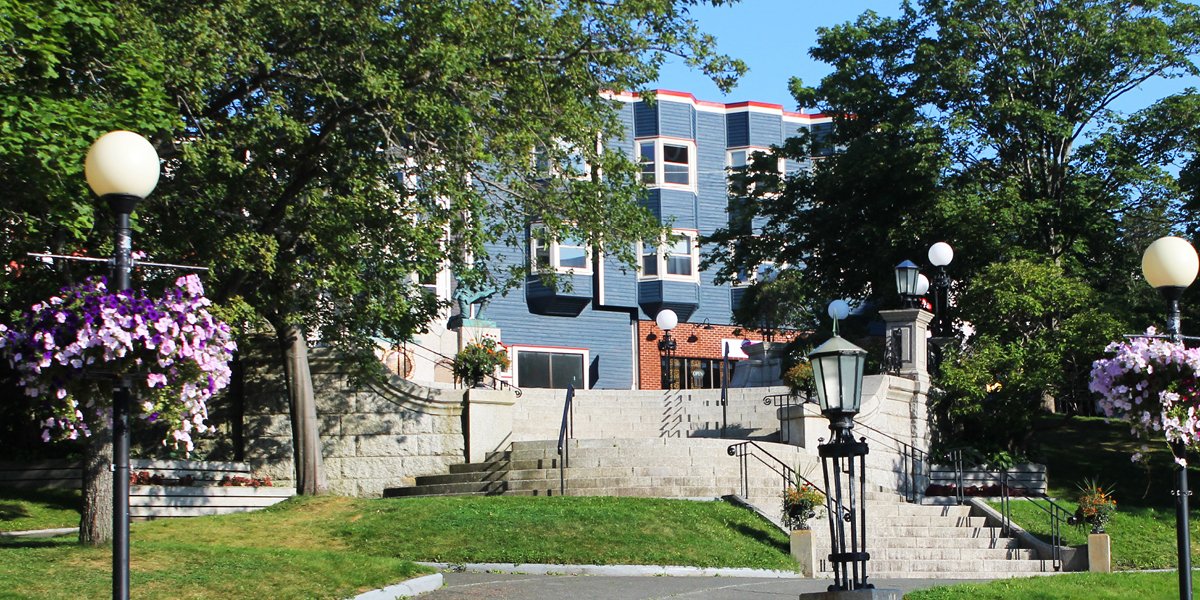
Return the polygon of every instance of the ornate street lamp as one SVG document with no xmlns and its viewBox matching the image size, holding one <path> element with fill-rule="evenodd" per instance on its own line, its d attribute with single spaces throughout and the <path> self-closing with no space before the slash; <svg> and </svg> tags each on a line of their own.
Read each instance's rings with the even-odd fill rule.
<svg viewBox="0 0 1200 600">
<path fill-rule="evenodd" d="M 918 284 L 918 279 L 920 275 L 918 266 L 910 260 L 905 260 L 895 267 L 895 274 L 897 289 L 904 305 L 907 308 L 912 308 L 916 306 L 918 296 L 916 292 Z"/>
<path fill-rule="evenodd" d="M 818 453 L 822 460 L 831 538 L 831 551 L 829 558 L 834 570 L 835 582 L 828 591 L 848 591 L 874 588 L 867 581 L 866 564 L 870 557 L 866 549 L 865 458 L 869 450 L 865 440 L 855 441 L 851 433 L 853 417 L 860 410 L 863 373 L 866 351 L 836 335 L 808 354 L 813 370 L 815 389 L 822 414 L 830 421 L 831 441 L 818 445 Z M 835 314 L 831 305 L 830 314 Z"/>
<path fill-rule="evenodd" d="M 151 143 L 140 135 L 127 131 L 112 131 L 98 138 L 89 149 L 85 161 L 85 176 L 92 191 L 107 203 L 116 220 L 114 243 L 114 287 L 117 292 L 130 290 L 131 244 L 130 217 L 137 204 L 155 188 L 159 177 L 159 159 Z M 113 598 L 119 600 L 129 598 L 129 468 L 131 380 L 126 376 L 115 382 L 113 400 L 113 456 L 114 469 L 113 504 Z"/>
<path fill-rule="evenodd" d="M 1144 277 L 1151 286 L 1159 290 L 1168 303 L 1167 334 L 1173 342 L 1181 341 L 1179 301 L 1185 289 L 1193 283 L 1200 268 L 1200 258 L 1192 245 L 1182 238 L 1169 236 L 1157 239 L 1145 250 L 1142 260 L 1142 269 Z M 1187 470 L 1185 466 L 1177 465 L 1176 514 L 1179 591 L 1181 600 L 1191 600 L 1192 589 L 1189 529 Z M 1186 445 L 1174 441 L 1170 446 L 1176 458 L 1182 459 L 1186 457 Z"/>
<path fill-rule="evenodd" d="M 657 326 L 664 331 L 663 338 L 658 341 L 658 349 L 665 354 L 665 359 L 666 389 L 673 389 L 673 379 L 671 362 L 672 354 L 676 348 L 676 340 L 671 336 L 670 331 L 678 325 L 678 318 L 675 312 L 670 309 L 663 309 L 657 315 L 655 319 Z"/>
<path fill-rule="evenodd" d="M 953 247 L 944 242 L 937 242 L 931 246 L 928 252 L 928 258 L 931 264 L 937 269 L 933 281 L 933 286 L 935 290 L 934 299 L 934 310 L 936 317 L 934 329 L 934 335 L 938 337 L 946 337 L 949 333 L 949 327 L 947 311 L 948 302 L 949 279 L 944 268 L 952 262 L 954 255 Z"/>
</svg>

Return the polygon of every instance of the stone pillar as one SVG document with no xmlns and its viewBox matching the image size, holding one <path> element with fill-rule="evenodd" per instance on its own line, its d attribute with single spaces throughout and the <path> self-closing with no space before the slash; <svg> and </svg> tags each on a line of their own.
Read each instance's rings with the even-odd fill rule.
<svg viewBox="0 0 1200 600">
<path fill-rule="evenodd" d="M 1087 547 L 1088 555 L 1088 571 L 1093 572 L 1109 573 L 1112 571 L 1111 566 L 1111 554 L 1110 539 L 1108 535 L 1104 533 L 1098 534 L 1089 534 Z"/>
<path fill-rule="evenodd" d="M 900 364 L 899 375 L 925 383 L 930 381 L 928 362 L 928 331 L 934 315 L 921 309 L 880 310 L 879 315 L 886 321 L 886 340 L 897 339 L 892 336 L 898 336 L 899 343 L 896 349 L 900 356 Z"/>
<path fill-rule="evenodd" d="M 516 402 L 515 392 L 507 390 L 497 390 L 481 388 L 467 389 L 465 396 L 465 414 L 464 433 L 467 461 L 473 463 L 484 462 L 488 453 L 505 450 L 512 440 L 514 406 Z"/>
<path fill-rule="evenodd" d="M 818 406 L 812 402 L 798 405 L 786 406 L 776 410 L 781 423 L 781 430 L 780 441 L 785 444 L 807 448 L 815 451 L 820 438 L 829 438 L 829 420 L 821 414 Z"/>
<path fill-rule="evenodd" d="M 816 546 L 812 530 L 791 530 L 790 535 L 790 553 L 798 563 L 799 571 L 803 576 L 811 578 L 815 576 L 817 563 Z"/>
</svg>

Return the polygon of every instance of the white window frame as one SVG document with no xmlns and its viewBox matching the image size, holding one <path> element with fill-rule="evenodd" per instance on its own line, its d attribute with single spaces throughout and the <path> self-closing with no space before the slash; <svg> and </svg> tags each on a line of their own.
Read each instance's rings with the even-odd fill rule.
<svg viewBox="0 0 1200 600">
<path fill-rule="evenodd" d="M 561 167 L 563 163 L 551 160 L 543 147 L 535 147 L 532 151 L 533 167 L 540 177 L 548 178 L 559 178 L 580 181 L 591 181 L 593 176 L 592 164 L 588 161 L 582 150 L 578 149 L 564 141 L 560 140 L 556 143 L 559 149 L 573 159 L 578 157 L 578 161 L 572 160 L 573 165 L 578 167 L 579 173 L 572 175 L 567 174 Z M 594 150 L 598 156 L 603 153 L 604 145 L 598 136 L 595 145 Z M 600 176 L 599 170 L 594 174 Z"/>
<path fill-rule="evenodd" d="M 511 381 L 514 386 L 520 388 L 518 363 L 521 352 L 532 352 L 562 354 L 574 354 L 582 356 L 583 389 L 587 389 L 590 385 L 590 351 L 585 348 L 579 348 L 525 345 L 516 344 L 509 345 Z"/>
<path fill-rule="evenodd" d="M 556 239 L 551 239 L 549 243 L 549 264 L 556 272 L 583 275 L 591 275 L 593 271 L 593 254 L 591 248 L 587 245 L 585 240 L 579 239 L 580 246 L 562 244 Z M 538 262 L 539 238 L 536 231 L 540 228 L 545 232 L 545 224 L 535 222 L 530 225 L 529 244 L 529 255 L 533 271 L 542 267 Z M 563 248 L 573 248 L 582 246 L 584 253 L 584 267 L 562 266 L 561 252 Z M 545 237 L 550 238 L 547 230 Z"/>
<path fill-rule="evenodd" d="M 676 281 L 699 282 L 699 231 L 694 229 L 672 229 L 673 236 L 685 236 L 690 242 L 691 275 L 679 275 L 667 273 L 668 259 L 667 261 L 668 248 L 666 240 L 662 240 L 656 245 L 657 253 L 657 274 L 649 274 L 645 273 L 643 252 L 645 247 L 643 242 L 638 243 L 638 252 L 639 262 L 638 266 L 639 280 L 671 280 Z"/>
<path fill-rule="evenodd" d="M 726 167 L 732 174 L 733 170 L 747 167 L 753 160 L 752 156 L 756 152 L 768 153 L 771 148 L 759 146 L 742 146 L 740 147 L 728 148 L 726 152 Z M 779 158 L 777 161 L 776 169 L 781 177 L 786 176 L 786 158 Z M 734 165 L 734 153 L 745 152 L 745 158 L 743 164 L 739 165 Z M 750 195 L 750 190 L 748 189 L 738 193 L 740 195 Z M 735 193 L 731 186 L 730 193 Z"/>
<path fill-rule="evenodd" d="M 666 137 L 635 138 L 634 148 L 635 162 L 639 165 L 640 181 L 646 186 L 652 188 L 676 189 L 690 191 L 696 191 L 697 166 L 696 145 L 694 140 Z M 688 184 L 665 182 L 665 175 L 664 146 L 677 146 L 686 148 L 688 153 L 687 173 L 688 177 Z M 653 144 L 654 157 L 653 164 L 653 181 L 645 177 L 644 165 L 646 161 L 642 160 L 642 152 L 643 144 Z"/>
</svg>

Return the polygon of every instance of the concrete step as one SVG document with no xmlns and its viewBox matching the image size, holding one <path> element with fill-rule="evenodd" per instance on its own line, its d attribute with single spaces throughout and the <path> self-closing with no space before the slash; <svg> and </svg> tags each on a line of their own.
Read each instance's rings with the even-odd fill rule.
<svg viewBox="0 0 1200 600">
<path fill-rule="evenodd" d="M 494 471 L 490 472 L 462 473 L 455 473 L 440 475 L 417 476 L 415 479 L 415 486 L 465 483 L 479 483 L 503 481 L 508 479 L 508 474 L 504 471 Z"/>
<path fill-rule="evenodd" d="M 506 459 L 497 461 L 476 463 L 461 463 L 448 466 L 451 474 L 482 473 L 494 472 L 507 469 L 510 461 Z"/>
<path fill-rule="evenodd" d="M 869 576 L 882 578 L 881 573 L 892 573 L 909 578 L 912 575 L 899 575 L 910 572 L 934 574 L 939 578 L 948 576 L 962 578 L 962 573 L 992 573 L 985 579 L 990 579 L 1009 574 L 1015 576 L 1049 572 L 1054 572 L 1052 561 L 1032 560 L 981 559 L 968 560 L 875 559 L 873 555 L 867 566 Z"/>
<path fill-rule="evenodd" d="M 912 537 L 937 538 L 958 538 L 963 537 L 972 538 L 995 539 L 1003 537 L 1001 528 L 997 527 L 911 526 L 892 526 L 884 525 L 874 526 L 868 525 L 867 532 L 870 539 L 879 538 Z"/>
<path fill-rule="evenodd" d="M 913 548 L 879 547 L 873 544 L 873 540 L 869 540 L 868 550 L 871 555 L 871 562 L 887 560 L 901 560 L 905 561 L 926 560 L 946 561 L 997 560 L 1035 560 L 1036 556 L 1033 550 L 1017 548 L 1009 549 L 961 548 Z"/>
</svg>

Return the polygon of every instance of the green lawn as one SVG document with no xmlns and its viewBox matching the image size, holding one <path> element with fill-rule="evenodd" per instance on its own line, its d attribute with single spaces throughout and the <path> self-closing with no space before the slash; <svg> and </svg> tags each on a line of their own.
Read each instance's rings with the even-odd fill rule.
<svg viewBox="0 0 1200 600">
<path fill-rule="evenodd" d="M 0 531 L 14 531 L 38 529 L 52 529 L 79 526 L 81 501 L 80 492 L 76 490 L 45 490 L 27 491 L 8 489 L 0 489 Z"/>
<path fill-rule="evenodd" d="M 995 581 L 983 584 L 970 584 L 942 587 L 912 592 L 904 595 L 905 600 L 1082 600 L 1177 600 L 1179 596 L 1176 572 L 1163 573 L 1124 573 L 1104 574 L 1082 573 Z"/>
<path fill-rule="evenodd" d="M 1049 416 L 1039 421 L 1035 427 L 1040 445 L 1035 451 L 1034 460 L 1046 464 L 1049 481 L 1049 494 L 1069 510 L 1074 510 L 1079 484 L 1085 479 L 1094 479 L 1113 490 L 1118 504 L 1118 511 L 1106 528 L 1111 537 L 1114 569 L 1171 569 L 1177 565 L 1174 498 L 1175 464 L 1164 443 L 1146 444 L 1148 460 L 1142 465 L 1129 460 L 1133 453 L 1141 450 L 1143 443 L 1132 438 L 1127 425 L 1120 421 L 1098 418 Z M 1026 530 L 1050 541 L 1050 527 L 1046 513 L 1019 501 L 1013 501 L 1013 520 Z M 1200 511 L 1191 510 L 1190 526 L 1194 555 L 1200 556 Z M 1060 530 L 1066 545 L 1086 544 L 1086 531 L 1067 526 Z M 1200 510 L 1200 501 L 1193 497 L 1192 508 Z"/>
<path fill-rule="evenodd" d="M 134 523 L 131 530 L 131 584 L 137 598 L 344 598 L 428 571 L 410 561 L 684 565 L 794 569 L 785 536 L 751 512 L 721 502 L 597 497 L 572 498 L 486 497 L 369 500 L 340 497 L 296 498 L 262 511 L 224 516 Z M 70 538 L 0 542 L 0 598 L 98 598 L 110 594 L 110 550 L 80 547 Z"/>
</svg>

